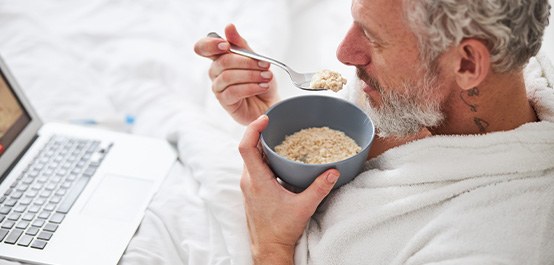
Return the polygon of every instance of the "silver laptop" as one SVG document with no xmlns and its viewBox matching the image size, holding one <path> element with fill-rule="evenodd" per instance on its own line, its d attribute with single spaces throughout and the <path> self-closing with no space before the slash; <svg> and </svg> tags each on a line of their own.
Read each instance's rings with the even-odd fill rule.
<svg viewBox="0 0 554 265">
<path fill-rule="evenodd" d="M 0 258 L 40 264 L 117 264 L 137 228 L 152 197 L 176 160 L 175 149 L 165 141 L 109 131 L 66 124 L 42 123 L 3 62 L 0 57 Z"/>
</svg>

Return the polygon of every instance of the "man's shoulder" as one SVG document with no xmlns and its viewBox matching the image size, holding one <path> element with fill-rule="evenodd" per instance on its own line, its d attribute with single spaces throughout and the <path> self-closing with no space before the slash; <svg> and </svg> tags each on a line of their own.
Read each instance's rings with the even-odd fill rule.
<svg viewBox="0 0 554 265">
<path fill-rule="evenodd" d="M 507 179 L 503 181 L 491 182 L 467 191 L 443 203 L 438 208 L 436 214 L 422 231 L 430 231 L 425 235 L 417 235 L 430 240 L 418 241 L 425 246 L 421 251 L 428 254 L 438 250 L 454 253 L 473 253 L 473 258 L 480 258 L 493 257 L 499 260 L 509 261 L 514 264 L 543 264 L 544 260 L 551 260 L 554 256 L 550 253 L 554 245 L 554 180 L 554 172 L 550 171 L 543 174 L 530 175 L 517 179 Z"/>
</svg>

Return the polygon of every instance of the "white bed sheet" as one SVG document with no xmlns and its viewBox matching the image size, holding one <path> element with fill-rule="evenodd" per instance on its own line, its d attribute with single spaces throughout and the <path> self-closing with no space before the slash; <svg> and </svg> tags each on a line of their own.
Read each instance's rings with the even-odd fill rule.
<svg viewBox="0 0 554 265">
<path fill-rule="evenodd" d="M 210 91 L 207 75 L 209 61 L 194 54 L 192 48 L 195 41 L 210 31 L 222 32 L 226 23 L 233 22 L 257 51 L 283 61 L 300 71 L 314 71 L 324 67 L 352 75 L 352 70 L 341 64 L 335 59 L 335 49 L 350 23 L 349 0 L 152 0 L 40 0 L 0 1 L 0 52 L 44 121 L 71 121 L 79 119 L 94 119 L 105 122 L 109 128 L 124 129 L 123 117 L 128 114 L 138 117 L 132 132 L 168 139 L 178 146 L 181 163 L 175 167 L 151 203 L 141 225 L 120 262 L 124 265 L 149 264 L 251 264 L 239 182 L 242 164 L 236 147 L 244 129 L 235 124 L 219 106 Z M 275 70 L 283 98 L 305 93 L 294 88 L 281 70 Z M 546 52 L 553 56 L 554 42 L 551 26 L 545 41 Z M 1 260 L 0 264 L 20 264 Z"/>
</svg>

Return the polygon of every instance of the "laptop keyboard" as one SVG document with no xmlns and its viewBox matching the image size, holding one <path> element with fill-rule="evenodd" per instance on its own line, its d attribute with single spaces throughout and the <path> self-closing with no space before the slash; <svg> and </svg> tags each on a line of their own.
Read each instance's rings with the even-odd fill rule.
<svg viewBox="0 0 554 265">
<path fill-rule="evenodd" d="M 0 242 L 24 247 L 29 247 L 37 249 L 44 249 L 53 236 L 64 219 L 66 215 L 93 175 L 111 146 L 100 141 L 79 139 L 62 136 L 53 136 L 23 172 L 17 178 L 7 191 L 0 198 Z"/>
</svg>

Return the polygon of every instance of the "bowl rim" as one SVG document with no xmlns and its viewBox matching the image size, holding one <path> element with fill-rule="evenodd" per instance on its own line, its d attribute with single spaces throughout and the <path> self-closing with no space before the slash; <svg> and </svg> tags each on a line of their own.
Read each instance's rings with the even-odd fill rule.
<svg viewBox="0 0 554 265">
<path fill-rule="evenodd" d="M 339 164 L 345 163 L 349 160 L 353 160 L 359 155 L 367 152 L 375 139 L 375 126 L 372 120 L 364 111 L 354 104 L 342 98 L 323 95 L 302 95 L 285 99 L 275 104 L 268 109 L 264 114 L 267 115 L 274 109 L 279 105 L 281 105 L 289 101 L 296 100 L 300 98 L 315 97 L 332 99 L 333 100 L 341 101 L 350 105 L 362 113 L 366 117 L 369 122 L 371 129 L 371 137 L 369 141 L 365 144 L 357 154 L 348 157 L 344 159 L 332 162 L 319 164 L 310 164 L 291 160 L 279 154 L 271 148 L 267 144 L 263 136 L 263 133 L 265 130 L 260 133 L 260 141 L 263 147 L 271 153 L 277 157 L 293 164 L 296 165 L 308 167 L 314 167 L 331 166 Z"/>
</svg>

